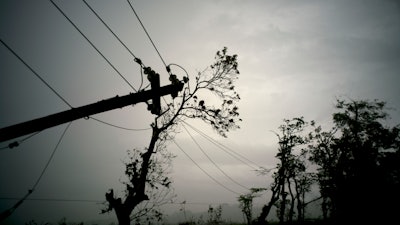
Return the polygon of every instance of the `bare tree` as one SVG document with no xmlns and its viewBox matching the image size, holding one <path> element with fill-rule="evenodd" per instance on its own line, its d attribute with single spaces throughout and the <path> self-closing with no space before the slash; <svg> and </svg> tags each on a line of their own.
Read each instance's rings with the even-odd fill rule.
<svg viewBox="0 0 400 225">
<path fill-rule="evenodd" d="M 164 181 L 165 177 L 160 175 L 161 179 L 153 177 L 155 172 L 154 168 L 157 164 L 155 157 L 161 154 L 160 149 L 165 148 L 168 142 L 173 139 L 179 128 L 180 123 L 187 119 L 199 119 L 208 124 L 215 129 L 217 133 L 225 137 L 227 132 L 233 129 L 239 128 L 236 122 L 240 121 L 238 110 L 236 103 L 240 98 L 235 89 L 234 83 L 238 77 L 239 73 L 238 68 L 237 55 L 228 55 L 226 46 L 215 54 L 215 61 L 212 65 L 196 75 L 194 81 L 189 80 L 189 75 L 183 77 L 183 81 L 178 80 L 177 76 L 170 72 L 170 76 L 169 80 L 174 84 L 185 84 L 181 93 L 173 94 L 172 99 L 163 106 L 161 111 L 152 124 L 152 134 L 150 142 L 147 148 L 140 152 L 137 158 L 133 160 L 133 164 L 127 164 L 127 171 L 129 168 L 129 180 L 126 184 L 125 198 L 123 199 L 116 197 L 112 189 L 106 194 L 106 199 L 109 207 L 104 212 L 114 210 L 117 216 L 120 225 L 125 225 L 130 224 L 132 211 L 141 203 L 150 199 L 148 192 L 149 187 L 153 187 L 162 186 L 167 187 L 168 179 Z M 150 81 L 155 72 L 148 68 L 145 68 L 145 72 L 148 76 Z M 152 104 L 148 104 L 153 113 L 158 111 L 153 108 Z M 206 98 L 210 98 L 210 94 L 216 97 L 209 101 L 205 101 Z M 166 70 L 171 71 L 169 65 Z"/>
</svg>

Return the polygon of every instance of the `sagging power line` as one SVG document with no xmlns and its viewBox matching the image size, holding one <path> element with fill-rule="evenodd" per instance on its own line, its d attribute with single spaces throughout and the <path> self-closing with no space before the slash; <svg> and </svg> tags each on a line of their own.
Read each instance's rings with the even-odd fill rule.
<svg viewBox="0 0 400 225">
<path fill-rule="evenodd" d="M 5 219 L 11 215 L 34 191 L 41 180 L 49 165 L 53 158 L 55 153 L 64 137 L 72 122 L 70 122 L 65 128 L 58 141 L 49 158 L 41 173 L 38 178 L 34 184 L 31 189 L 29 189 L 27 194 L 22 198 L 12 207 L 6 210 L 0 214 L 0 221 L 1 221 Z"/>
<path fill-rule="evenodd" d="M 230 176 L 223 170 L 222 170 L 220 166 L 218 166 L 216 162 L 208 155 L 200 145 L 194 138 L 192 135 L 184 125 L 183 126 L 183 127 L 187 133 L 196 145 L 200 150 L 209 160 L 222 174 L 234 183 L 247 190 L 249 190 L 249 188 L 243 185 L 235 180 Z"/>
<path fill-rule="evenodd" d="M 172 140 L 178 148 L 181 151 L 198 167 L 201 171 L 216 183 L 223 188 L 228 191 L 235 194 L 236 195 L 240 195 L 242 194 L 231 189 L 222 183 L 212 176 L 205 170 L 191 157 L 190 156 L 173 138 Z"/>
<path fill-rule="evenodd" d="M 251 160 L 240 154 L 228 147 L 217 141 L 205 133 L 195 127 L 184 121 L 181 122 L 185 124 L 197 133 L 204 137 L 204 138 L 212 143 L 217 147 L 231 156 L 239 161 L 243 163 L 254 170 L 258 170 L 263 167 L 257 165 L 256 163 Z"/>
</svg>

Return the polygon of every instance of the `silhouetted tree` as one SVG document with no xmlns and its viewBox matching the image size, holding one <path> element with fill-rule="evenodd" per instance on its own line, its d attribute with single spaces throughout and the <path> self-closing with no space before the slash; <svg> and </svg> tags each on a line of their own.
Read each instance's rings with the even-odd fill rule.
<svg viewBox="0 0 400 225">
<path fill-rule="evenodd" d="M 306 175 L 306 168 L 304 160 L 303 162 L 302 151 L 297 155 L 293 152 L 296 147 L 303 145 L 308 141 L 308 137 L 303 136 L 302 132 L 307 124 L 302 117 L 298 118 L 294 118 L 290 120 L 284 118 L 284 124 L 279 127 L 280 132 L 281 134 L 276 133 L 279 141 L 279 148 L 276 157 L 279 161 L 277 165 L 276 170 L 273 174 L 273 178 L 274 180 L 270 187 L 272 194 L 269 202 L 263 207 L 260 215 L 256 221 L 260 224 L 266 223 L 266 219 L 273 205 L 277 205 L 278 217 L 281 224 L 285 221 L 285 215 L 288 203 L 290 203 L 288 214 L 288 220 L 293 221 L 295 201 L 301 205 L 296 209 L 300 210 L 304 202 L 304 194 L 309 188 L 308 182 L 304 182 Z M 293 184 L 294 182 L 296 195 L 293 191 Z M 288 198 L 288 194 L 290 194 L 290 198 Z M 297 212 L 302 214 L 302 212 Z"/>
<path fill-rule="evenodd" d="M 156 148 L 157 155 L 154 155 L 150 161 L 147 181 L 146 186 L 146 193 L 149 198 L 149 201 L 145 201 L 138 205 L 131 213 L 131 220 L 135 220 L 136 223 L 142 223 L 148 221 L 161 221 L 162 215 L 160 208 L 161 206 L 171 202 L 175 196 L 171 187 L 172 186 L 172 182 L 168 176 L 173 158 L 175 157 L 165 149 L 165 145 L 157 145 Z M 128 151 L 129 161 L 125 163 L 126 168 L 125 173 L 129 181 L 123 181 L 128 191 L 130 189 L 135 181 L 137 175 L 140 174 L 141 157 L 140 156 L 141 152 L 135 148 L 133 151 Z"/>
<path fill-rule="evenodd" d="M 312 162 L 318 165 L 316 176 L 317 181 L 319 186 L 319 191 L 321 195 L 322 201 L 321 205 L 322 209 L 323 218 L 326 222 L 327 218 L 336 217 L 336 200 L 335 196 L 336 182 L 336 177 L 340 155 L 340 150 L 334 147 L 336 140 L 338 139 L 334 136 L 337 131 L 337 126 L 328 131 L 322 131 L 321 126 L 317 126 L 313 123 L 314 131 L 312 134 L 313 143 L 309 145 L 308 151 L 310 156 L 309 159 Z"/>
<path fill-rule="evenodd" d="M 140 152 L 139 158 L 135 161 L 135 165 L 127 164 L 127 170 L 130 169 L 128 176 L 130 181 L 126 184 L 126 191 L 124 200 L 115 196 L 112 189 L 106 194 L 106 199 L 108 203 L 108 207 L 106 211 L 114 210 L 117 216 L 120 225 L 125 225 L 130 224 L 132 211 L 141 203 L 149 199 L 147 188 L 154 182 L 164 186 L 164 180 L 152 180 L 153 173 L 154 157 L 158 155 L 158 150 L 166 146 L 167 142 L 173 139 L 178 129 L 181 122 L 188 118 L 195 119 L 199 119 L 212 126 L 220 135 L 225 136 L 227 131 L 240 127 L 236 124 L 240 120 L 236 102 L 240 99 L 238 94 L 236 93 L 234 83 L 239 74 L 238 68 L 237 55 L 228 55 L 226 47 L 216 53 L 215 62 L 209 67 L 195 76 L 195 80 L 191 82 L 188 76 L 182 78 L 185 85 L 181 93 L 172 96 L 172 100 L 162 107 L 162 111 L 160 115 L 155 118 L 152 126 L 152 134 L 150 142 L 147 148 Z M 180 82 L 174 74 L 170 73 L 170 81 L 175 84 Z M 207 101 L 205 99 L 210 98 L 213 93 L 217 98 Z M 171 67 L 166 67 L 169 72 Z"/>
<path fill-rule="evenodd" d="M 210 204 L 207 213 L 208 214 L 207 225 L 218 225 L 222 223 L 222 206 L 220 205 L 217 207 L 212 207 Z"/>
<path fill-rule="evenodd" d="M 250 191 L 251 192 L 247 194 L 243 194 L 238 197 L 239 205 L 246 219 L 248 225 L 251 225 L 253 221 L 252 217 L 253 215 L 253 198 L 261 196 L 258 193 L 265 190 L 265 188 L 251 188 Z"/>
<path fill-rule="evenodd" d="M 337 222 L 353 222 L 390 223 L 395 224 L 399 222 L 398 214 L 400 197 L 399 193 L 400 173 L 399 155 L 400 131 L 399 126 L 388 127 L 383 124 L 389 115 L 385 112 L 385 102 L 376 100 L 372 101 L 364 100 L 354 101 L 337 100 L 336 108 L 339 112 L 332 114 L 335 127 L 332 132 L 321 132 L 319 127 L 316 131 L 317 143 L 311 151 L 312 155 L 311 159 L 320 167 L 318 176 L 322 196 L 331 202 L 323 202 L 329 205 L 333 219 Z M 333 135 L 336 129 L 337 138 Z"/>
</svg>

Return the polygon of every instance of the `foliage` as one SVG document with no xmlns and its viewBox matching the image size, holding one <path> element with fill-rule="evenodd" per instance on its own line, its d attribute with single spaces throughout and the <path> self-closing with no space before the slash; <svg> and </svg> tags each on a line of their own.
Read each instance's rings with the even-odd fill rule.
<svg viewBox="0 0 400 225">
<path fill-rule="evenodd" d="M 169 188 L 170 180 L 161 173 L 157 166 L 158 162 L 154 160 L 154 155 L 158 155 L 162 154 L 160 150 L 166 148 L 168 142 L 172 140 L 179 129 L 179 124 L 187 118 L 194 119 L 199 119 L 210 125 L 221 135 L 225 137 L 228 131 L 239 127 L 236 122 L 240 122 L 238 110 L 236 103 L 240 98 L 235 89 L 234 83 L 239 74 L 238 68 L 237 55 L 228 55 L 226 46 L 221 51 L 217 51 L 215 58 L 215 62 L 209 67 L 195 77 L 195 81 L 191 82 L 188 75 L 183 78 L 184 87 L 180 94 L 172 94 L 172 100 L 162 107 L 160 114 L 156 117 L 151 125 L 152 129 L 151 139 L 148 147 L 134 157 L 131 163 L 126 164 L 126 174 L 130 180 L 126 184 L 125 200 L 115 197 L 112 189 L 106 194 L 106 198 L 108 206 L 104 212 L 108 212 L 114 210 L 117 216 L 119 223 L 125 225 L 130 224 L 131 219 L 131 213 L 143 202 L 151 199 L 148 190 L 156 190 L 160 187 Z M 167 69 L 170 73 L 170 81 L 174 84 L 182 84 L 168 66 Z M 211 94 L 214 94 L 217 98 L 213 99 L 210 103 L 203 100 Z M 146 74 L 150 75 L 155 73 L 149 73 L 150 69 L 146 69 Z M 161 215 L 159 211 L 155 211 L 159 219 Z M 219 100 L 219 104 L 214 104 Z"/>
<path fill-rule="evenodd" d="M 305 128 L 309 124 L 304 121 L 303 117 L 283 120 L 283 124 L 279 126 L 280 134 L 276 133 L 278 140 L 279 148 L 276 157 L 279 161 L 273 174 L 273 178 L 274 180 L 270 187 L 272 194 L 268 203 L 263 207 L 260 215 L 256 221 L 261 224 L 265 222 L 272 206 L 276 206 L 279 220 L 282 224 L 286 220 L 290 222 L 292 221 L 295 213 L 295 206 L 297 203 L 297 210 L 298 220 L 302 220 L 304 213 L 304 194 L 309 191 L 312 180 L 311 175 L 306 170 L 306 164 L 304 156 L 304 150 L 302 151 L 301 147 L 305 145 L 309 140 L 309 137 L 302 134 Z M 297 154 L 295 154 L 295 148 L 300 148 Z"/>
<path fill-rule="evenodd" d="M 253 200 L 255 196 L 251 193 L 247 193 L 249 194 L 241 195 L 238 197 L 239 205 L 246 219 L 248 225 L 249 225 L 252 223 L 253 205 Z"/>
<path fill-rule="evenodd" d="M 209 206 L 207 213 L 208 213 L 207 225 L 218 225 L 222 223 L 222 218 L 221 220 L 222 214 L 222 207 L 220 204 L 219 206 L 215 208 L 210 205 Z"/>
<path fill-rule="evenodd" d="M 315 127 L 314 144 L 310 146 L 310 160 L 319 166 L 318 171 L 318 179 L 322 196 L 324 200 L 323 205 L 324 217 L 329 217 L 336 221 L 359 222 L 363 220 L 371 222 L 395 222 L 396 209 L 390 202 L 400 202 L 400 197 L 398 192 L 400 180 L 399 175 L 400 168 L 399 163 L 400 131 L 399 126 L 389 127 L 383 125 L 388 116 L 385 110 L 386 103 L 382 101 L 354 100 L 347 101 L 337 100 L 336 109 L 339 111 L 333 114 L 334 128 L 327 132 L 322 132 L 320 127 Z"/>
<path fill-rule="evenodd" d="M 236 103 L 240 98 L 238 94 L 235 90 L 234 82 L 238 77 L 239 73 L 238 68 L 237 55 L 227 55 L 227 47 L 220 51 L 217 51 L 215 58 L 216 62 L 202 72 L 199 72 L 195 78 L 194 86 L 190 86 L 189 80 L 182 93 L 169 104 L 166 113 L 162 119 L 164 126 L 172 129 L 176 128 L 170 124 L 188 118 L 197 118 L 209 124 L 221 135 L 226 137 L 226 132 L 240 127 L 236 124 L 240 121 L 238 110 Z M 212 99 L 211 103 L 206 102 L 205 99 L 209 98 L 209 94 L 214 94 L 217 98 Z M 219 103 L 214 103 L 218 101 L 219 99 Z"/>
</svg>

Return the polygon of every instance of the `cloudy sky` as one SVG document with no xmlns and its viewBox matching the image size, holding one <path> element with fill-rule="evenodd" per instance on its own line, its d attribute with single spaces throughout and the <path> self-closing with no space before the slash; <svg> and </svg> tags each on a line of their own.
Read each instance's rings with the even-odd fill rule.
<svg viewBox="0 0 400 225">
<path fill-rule="evenodd" d="M 400 5 L 395 1 L 307 1 L 247 1 L 243 0 L 193 1 L 131 1 L 166 63 L 176 63 L 183 67 L 193 76 L 212 63 L 215 52 L 226 46 L 230 54 L 238 54 L 240 76 L 236 86 L 242 99 L 238 106 L 242 118 L 241 129 L 228 133 L 228 138 L 221 138 L 212 129 L 195 121 L 187 121 L 201 131 L 258 165 L 272 168 L 277 146 L 276 136 L 270 131 L 277 130 L 283 119 L 301 116 L 329 127 L 336 98 L 355 99 L 379 99 L 388 102 L 393 123 L 399 123 L 400 96 Z M 6 1 L 0 3 L 0 38 L 70 104 L 76 107 L 132 92 L 131 88 L 106 61 L 68 21 L 50 1 Z M 108 126 L 91 119 L 80 119 L 71 124 L 30 199 L 102 200 L 107 189 L 112 188 L 122 195 L 123 165 L 128 149 L 146 147 L 150 138 L 150 131 L 127 131 Z M 68 105 L 55 94 L 4 45 L 0 45 L 0 128 L 69 109 Z M 236 203 L 237 193 L 245 193 L 245 189 L 224 176 L 199 149 L 183 128 L 175 140 L 200 167 L 225 186 L 218 185 L 202 171 L 172 143 L 167 147 L 175 156 L 172 174 L 177 202 L 199 203 L 205 210 L 210 203 Z M 0 212 L 10 207 L 17 201 L 3 198 L 22 198 L 35 184 L 65 128 L 66 124 L 45 130 L 22 143 L 18 148 L 0 150 Z M 97 48 L 134 87 L 139 87 L 141 81 L 139 67 L 128 52 L 81 0 L 67 1 L 54 1 Z M 161 85 L 170 84 L 163 64 L 126 1 L 86 0 L 138 58 L 161 74 Z M 92 202 L 38 201 L 31 200 L 23 203 L 11 217 L 9 221 L 47 221 L 58 220 L 64 216 L 76 220 L 114 218 L 114 214 L 99 216 L 101 205 Z M 255 174 L 250 167 L 218 148 L 198 133 L 187 127 L 190 133 L 219 167 L 238 183 L 248 187 L 269 185 L 268 180 Z M 143 103 L 95 115 L 95 118 L 123 127 L 139 129 L 148 128 L 153 118 Z M 7 146 L 9 142 L 2 142 L 0 147 Z M 183 77 L 183 73 L 177 69 L 178 76 Z M 171 204 L 171 208 L 179 206 Z"/>
</svg>

